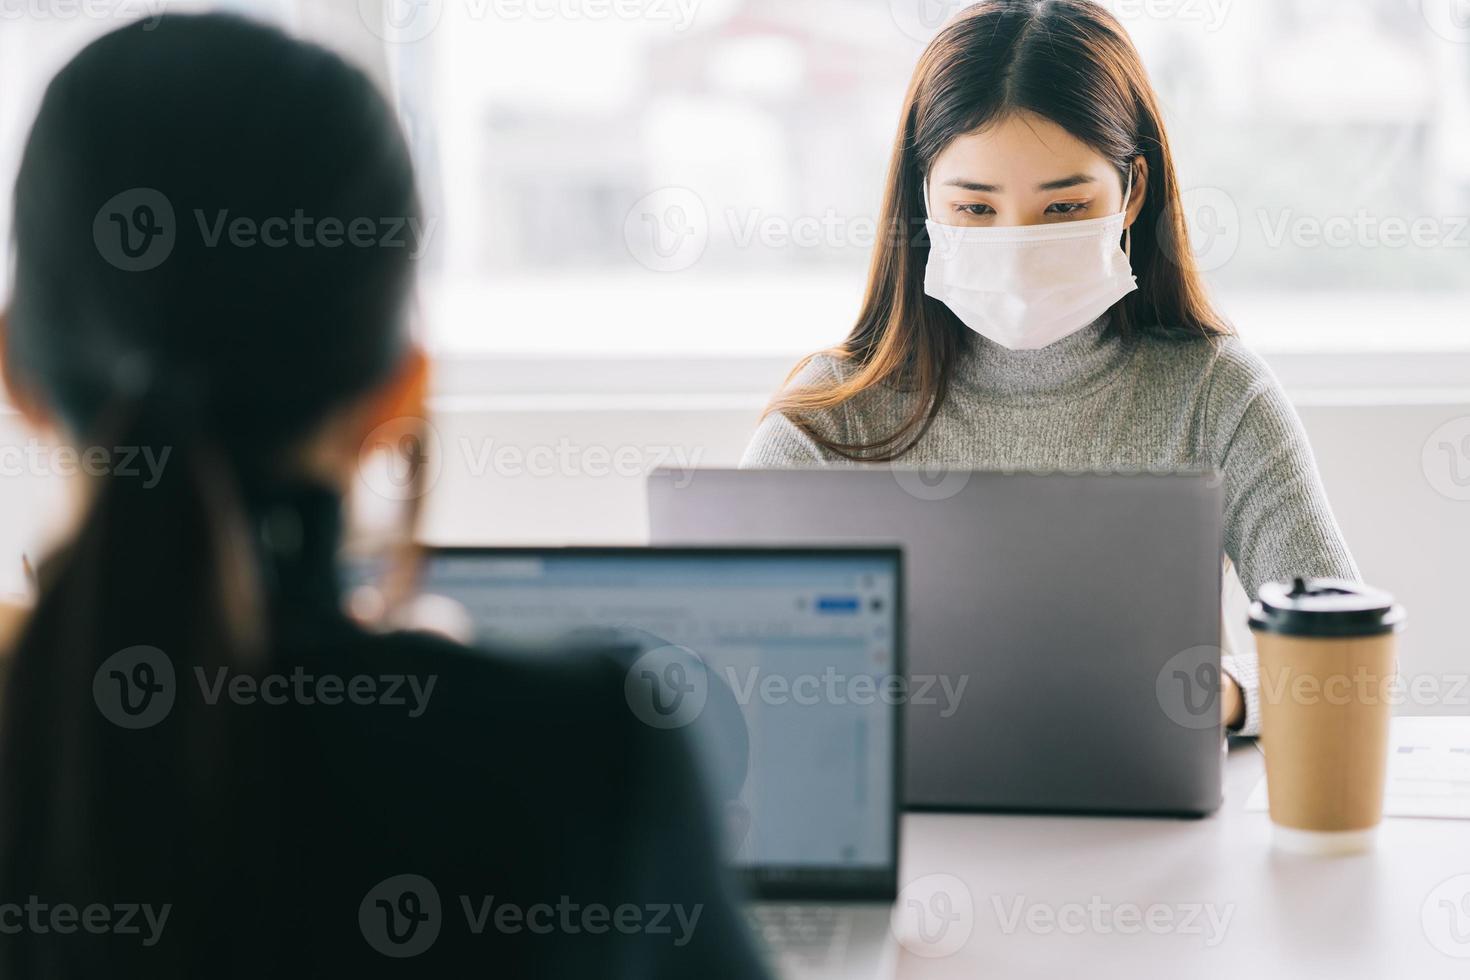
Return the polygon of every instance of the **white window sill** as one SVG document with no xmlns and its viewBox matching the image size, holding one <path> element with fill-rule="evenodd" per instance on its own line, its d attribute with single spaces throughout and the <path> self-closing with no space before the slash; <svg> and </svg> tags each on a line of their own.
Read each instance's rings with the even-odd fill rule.
<svg viewBox="0 0 1470 980">
<path fill-rule="evenodd" d="M 610 276 L 426 289 L 430 344 L 437 362 L 436 405 L 447 411 L 506 409 L 594 410 L 621 407 L 671 411 L 748 408 L 758 411 L 802 356 L 840 341 L 856 316 L 862 283 L 845 276 L 723 279 L 648 273 L 646 277 Z M 1240 295 L 1219 304 L 1249 344 L 1266 358 L 1295 400 L 1316 404 L 1433 404 L 1470 402 L 1470 296 L 1343 294 Z"/>
</svg>

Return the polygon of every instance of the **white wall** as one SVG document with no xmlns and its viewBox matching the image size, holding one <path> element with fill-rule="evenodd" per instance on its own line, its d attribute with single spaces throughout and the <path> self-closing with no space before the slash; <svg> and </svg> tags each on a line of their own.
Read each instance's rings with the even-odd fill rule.
<svg viewBox="0 0 1470 980">
<path fill-rule="evenodd" d="M 1304 405 L 1300 409 L 1337 517 L 1365 579 L 1394 593 L 1406 605 L 1410 617 L 1401 642 L 1402 670 L 1407 680 L 1418 674 L 1438 686 L 1450 703 L 1406 704 L 1402 713 L 1437 714 L 1470 714 L 1470 562 L 1470 501 L 1452 500 L 1436 490 L 1424 469 L 1423 450 L 1426 442 L 1444 422 L 1470 417 L 1470 402 L 1443 402 L 1412 405 Z"/>
</svg>

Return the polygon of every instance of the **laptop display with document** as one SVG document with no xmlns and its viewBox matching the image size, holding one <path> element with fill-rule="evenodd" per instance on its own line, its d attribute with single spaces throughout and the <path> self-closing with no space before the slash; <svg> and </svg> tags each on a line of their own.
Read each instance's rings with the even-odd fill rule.
<svg viewBox="0 0 1470 980">
<path fill-rule="evenodd" d="M 427 552 L 421 590 L 459 606 L 484 641 L 524 642 L 586 628 L 635 630 L 644 641 L 626 676 L 625 692 L 630 710 L 652 726 L 687 728 L 716 795 L 730 860 L 753 898 L 749 918 L 783 977 L 876 977 L 892 975 L 896 947 L 888 919 L 897 890 L 900 711 L 903 671 L 901 554 L 893 548 L 547 549 L 443 549 Z"/>
</svg>

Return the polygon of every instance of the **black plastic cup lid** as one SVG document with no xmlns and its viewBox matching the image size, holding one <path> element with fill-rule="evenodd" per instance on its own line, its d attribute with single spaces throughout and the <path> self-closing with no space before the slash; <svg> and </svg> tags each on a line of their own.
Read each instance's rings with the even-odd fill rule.
<svg viewBox="0 0 1470 980">
<path fill-rule="evenodd" d="M 1367 636 L 1393 632 L 1402 625 L 1405 615 L 1403 607 L 1395 603 L 1393 596 L 1385 591 L 1342 579 L 1298 577 L 1291 582 L 1270 582 L 1261 586 L 1259 600 L 1251 606 L 1250 625 L 1253 630 L 1288 635 L 1326 637 Z"/>
</svg>

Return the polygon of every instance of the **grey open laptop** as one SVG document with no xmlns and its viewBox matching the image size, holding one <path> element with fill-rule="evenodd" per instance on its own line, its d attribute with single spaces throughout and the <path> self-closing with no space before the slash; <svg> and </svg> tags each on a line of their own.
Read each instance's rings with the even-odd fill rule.
<svg viewBox="0 0 1470 980">
<path fill-rule="evenodd" d="M 910 691 L 906 707 L 906 805 L 917 808 L 1150 814 L 1198 816 L 1220 805 L 1222 740 L 1218 694 L 1222 552 L 1222 492 L 1210 474 L 1116 475 L 1045 475 L 852 467 L 839 469 L 659 471 L 648 482 L 651 533 L 655 544 L 900 543 L 905 550 Z"/>
<path fill-rule="evenodd" d="M 636 629 L 644 650 L 629 667 L 625 689 L 630 711 L 656 728 L 688 728 L 721 806 L 731 859 L 754 899 L 747 913 L 783 978 L 870 978 L 891 976 L 897 963 L 889 916 L 897 893 L 900 699 L 883 694 L 903 678 L 901 553 L 887 549 L 452 549 L 430 550 L 421 579 L 424 593 L 453 601 L 485 641 L 528 641 L 586 627 Z"/>
</svg>

